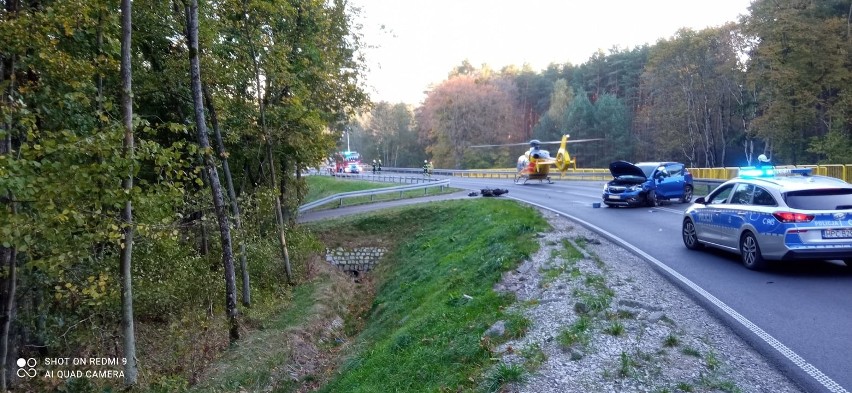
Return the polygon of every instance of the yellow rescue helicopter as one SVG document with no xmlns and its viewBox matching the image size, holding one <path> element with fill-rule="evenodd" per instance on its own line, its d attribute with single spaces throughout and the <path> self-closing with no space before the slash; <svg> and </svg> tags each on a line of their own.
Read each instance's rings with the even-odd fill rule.
<svg viewBox="0 0 852 393">
<path fill-rule="evenodd" d="M 570 143 L 581 143 L 601 140 L 600 138 L 575 140 L 569 140 L 569 134 L 563 134 L 561 141 L 542 142 L 536 139 L 534 139 L 527 143 L 523 143 L 492 145 L 478 145 L 470 147 L 491 147 L 518 146 L 529 145 L 530 149 L 522 155 L 518 157 L 517 164 L 517 172 L 514 178 L 515 184 L 525 184 L 530 180 L 538 180 L 541 182 L 547 181 L 551 185 L 553 183 L 550 176 L 550 169 L 553 165 L 562 175 L 572 166 L 576 171 L 576 158 L 571 158 L 566 146 Z M 540 147 L 546 144 L 559 144 L 560 146 L 555 157 L 552 157 L 548 151 Z"/>
</svg>

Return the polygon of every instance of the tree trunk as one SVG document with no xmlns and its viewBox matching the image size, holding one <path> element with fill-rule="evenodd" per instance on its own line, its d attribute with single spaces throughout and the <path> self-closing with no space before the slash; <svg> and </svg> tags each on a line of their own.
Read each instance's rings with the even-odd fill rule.
<svg viewBox="0 0 852 393">
<path fill-rule="evenodd" d="M 276 192 L 275 203 L 275 210 L 279 234 L 279 242 L 284 263 L 285 273 L 289 285 L 293 282 L 288 250 L 286 243 L 284 218 L 281 200 L 280 192 Z M 271 179 L 273 185 L 273 189 L 277 189 L 276 184 L 278 184 L 276 177 L 276 172 L 272 152 L 271 141 L 267 141 L 267 159 L 269 163 Z"/>
<path fill-rule="evenodd" d="M 232 343 L 239 339 L 239 327 L 237 318 L 235 273 L 230 231 L 223 195 L 219 178 L 210 149 L 205 118 L 201 84 L 200 57 L 198 38 L 198 0 L 191 0 L 190 5 L 186 7 L 187 19 L 187 34 L 190 47 L 189 54 L 192 91 L 195 114 L 197 136 L 199 145 L 204 156 L 205 168 L 210 182 L 215 212 L 219 227 L 222 246 L 222 260 L 224 267 L 226 290 L 226 310 L 229 321 L 229 336 Z"/>
<path fill-rule="evenodd" d="M 2 320 L 2 330 L 0 333 L 0 391 L 6 392 L 8 388 L 7 374 L 8 370 L 9 335 L 15 302 L 17 278 L 16 263 L 16 247 L 7 248 L 0 249 L 0 255 L 7 256 L 8 260 L 8 274 L 5 295 L 6 299 L 1 320 Z M 10 193 L 10 201 L 13 216 L 16 212 L 15 203 Z"/>
<path fill-rule="evenodd" d="M 14 247 L 7 248 L 0 246 L 0 261 L 4 261 L 4 258 L 8 258 L 9 271 L 6 281 L 4 296 L 5 306 L 2 317 L 2 332 L 0 336 L 0 391 L 6 392 L 9 384 L 7 378 L 12 375 L 8 366 L 9 332 L 11 324 L 12 312 L 15 305 L 14 301 L 16 289 L 16 252 Z M 15 71 L 15 56 L 0 53 L 0 82 L 10 81 L 8 88 L 1 91 L 0 103 L 5 106 L 12 96 L 15 89 L 13 75 Z M 0 130 L 4 130 L 5 134 L 0 143 L 0 155 L 10 154 L 12 150 L 12 125 L 4 122 L 0 124 Z M 16 4 L 13 0 L 5 3 L 5 11 L 12 15 L 16 9 Z M 9 202 L 14 215 L 15 207 L 13 195 L 9 194 Z"/>
<path fill-rule="evenodd" d="M 0 333 L 0 391 L 5 392 L 9 389 L 10 381 L 13 376 L 12 371 L 17 365 L 10 367 L 9 362 L 10 358 L 14 359 L 16 354 L 15 340 L 11 336 L 12 321 L 15 317 L 17 285 L 17 251 L 15 247 L 6 248 L 0 247 L 0 254 L 8 258 L 8 274 L 4 292 L 5 298 L 2 320 L 2 329 Z M 7 89 L 1 92 L 0 103 L 5 105 L 17 95 L 17 87 L 15 82 L 16 64 L 16 55 L 0 54 L 0 81 L 9 83 Z M 0 127 L 5 131 L 5 136 L 0 142 L 0 155 L 13 154 L 13 140 L 12 131 L 13 127 L 11 123 L 0 123 Z M 17 1 L 7 1 L 4 8 L 8 14 L 13 15 L 17 13 L 18 7 Z M 17 215 L 17 207 L 14 195 L 9 191 L 8 196 L 12 216 Z"/>
<path fill-rule="evenodd" d="M 124 365 L 124 384 L 129 387 L 137 384 L 138 371 L 133 311 L 132 280 L 132 273 L 131 268 L 134 231 L 131 199 L 129 195 L 133 187 L 133 169 L 131 164 L 130 170 L 123 182 L 123 189 L 129 194 L 121 215 L 122 227 L 122 237 L 120 261 L 122 314 L 123 348 L 126 361 Z M 122 94 L 122 106 L 124 129 L 123 155 L 132 163 L 134 159 L 134 138 L 132 122 L 132 84 L 131 61 L 131 37 L 132 31 L 131 0 L 121 0 L 122 24 L 121 62 Z"/>
<path fill-rule="evenodd" d="M 262 96 L 264 90 L 261 87 L 261 79 L 260 70 L 256 53 L 253 43 L 249 41 L 248 43 L 253 61 L 256 87 L 262 133 L 266 141 L 266 155 L 269 166 L 273 191 L 278 189 L 274 162 L 272 145 L 273 141 L 266 124 L 265 110 L 266 106 Z M 275 211 L 279 234 L 279 242 L 284 263 L 285 272 L 287 277 L 288 283 L 292 283 L 291 264 L 290 266 L 289 255 L 286 243 L 285 230 L 280 196 L 276 192 L 275 205 Z M 247 38 L 250 35 L 246 34 Z"/>
<path fill-rule="evenodd" d="M 235 228 L 238 234 L 239 244 L 240 267 L 242 278 L 242 302 L 243 306 L 247 307 L 251 306 L 250 279 L 247 266 L 245 242 L 240 233 L 241 226 L 241 214 L 233 183 L 231 172 L 229 168 L 228 155 L 222 137 L 214 104 L 206 85 L 202 85 L 203 91 L 208 110 L 209 111 L 216 141 L 217 153 L 222 161 L 223 170 L 227 189 L 233 215 Z"/>
</svg>

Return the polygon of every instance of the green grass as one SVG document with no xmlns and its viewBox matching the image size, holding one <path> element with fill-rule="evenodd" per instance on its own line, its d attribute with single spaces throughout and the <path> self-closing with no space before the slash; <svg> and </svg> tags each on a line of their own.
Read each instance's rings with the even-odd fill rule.
<svg viewBox="0 0 852 393">
<path fill-rule="evenodd" d="M 547 357 L 538 343 L 534 343 L 522 348 L 519 352 L 520 356 L 525 360 L 524 366 L 530 371 L 534 371 L 538 369 L 547 359 Z"/>
<path fill-rule="evenodd" d="M 522 382 L 525 378 L 527 374 L 525 369 L 518 365 L 513 365 L 499 364 L 496 369 L 487 375 L 484 382 L 481 387 L 481 390 L 488 392 L 497 392 L 501 386 L 511 382 Z"/>
<path fill-rule="evenodd" d="M 623 324 L 616 320 L 612 322 L 609 326 L 604 329 L 605 332 L 613 336 L 620 336 L 624 334 L 625 332 L 625 328 Z"/>
<path fill-rule="evenodd" d="M 562 346 L 566 348 L 570 348 L 577 345 L 584 347 L 591 341 L 591 335 L 590 331 L 592 323 L 591 319 L 586 316 L 582 316 L 566 329 L 562 330 L 557 337 L 557 342 Z"/>
<path fill-rule="evenodd" d="M 674 347 L 679 345 L 680 341 L 678 337 L 673 334 L 669 334 L 664 340 L 664 343 L 663 343 L 665 347 Z"/>
<path fill-rule="evenodd" d="M 682 349 L 682 353 L 686 355 L 694 357 L 699 358 L 701 357 L 701 353 L 696 349 L 691 347 L 685 347 Z"/>
<path fill-rule="evenodd" d="M 485 382 L 484 374 L 496 364 L 490 349 L 495 342 L 484 343 L 480 340 L 484 331 L 499 320 L 507 321 L 507 337 L 522 334 L 530 322 L 519 316 L 508 314 L 503 310 L 515 300 L 491 290 L 504 271 L 515 267 L 538 249 L 534 234 L 547 229 L 547 224 L 535 211 L 509 200 L 474 199 L 432 203 L 385 211 L 369 215 L 312 224 L 313 229 L 331 242 L 378 237 L 395 242 L 376 271 L 377 291 L 363 331 L 353 339 L 355 343 L 335 378 L 320 390 L 324 392 L 371 392 L 382 391 L 429 392 L 445 390 L 472 391 Z M 512 366 L 504 366 L 494 376 L 500 384 L 518 379 L 520 375 Z"/>
<path fill-rule="evenodd" d="M 220 392 L 235 391 L 242 388 L 254 391 L 268 388 L 275 368 L 287 361 L 286 341 L 289 339 L 288 330 L 296 328 L 306 320 L 316 300 L 316 291 L 325 290 L 325 286 L 318 282 L 309 282 L 296 288 L 291 302 L 280 312 L 265 318 L 261 322 L 262 328 L 251 336 L 242 340 L 225 354 L 225 361 L 219 363 L 217 370 L 211 377 L 192 389 L 191 392 Z M 278 388 L 287 391 L 291 383 L 278 381 Z M 173 385 L 163 391 L 179 391 Z M 270 346 L 278 347 L 279 351 L 269 350 Z"/>
<path fill-rule="evenodd" d="M 583 259 L 584 256 L 582 252 L 578 249 L 567 239 L 563 239 L 562 243 L 563 247 L 560 253 L 562 257 L 566 260 L 571 261 L 575 261 Z"/>
<path fill-rule="evenodd" d="M 632 376 L 637 365 L 635 361 L 626 353 L 622 351 L 620 355 L 619 366 L 618 374 L 622 377 L 627 377 Z"/>
<path fill-rule="evenodd" d="M 344 180 L 329 176 L 305 176 L 308 189 L 304 202 L 306 203 L 318 200 L 338 193 L 367 190 L 381 188 L 391 187 L 401 185 L 394 183 L 375 182 L 356 180 Z"/>
<path fill-rule="evenodd" d="M 719 369 L 721 366 L 721 362 L 713 351 L 709 351 L 705 356 L 705 359 L 707 368 L 714 371 Z"/>
</svg>

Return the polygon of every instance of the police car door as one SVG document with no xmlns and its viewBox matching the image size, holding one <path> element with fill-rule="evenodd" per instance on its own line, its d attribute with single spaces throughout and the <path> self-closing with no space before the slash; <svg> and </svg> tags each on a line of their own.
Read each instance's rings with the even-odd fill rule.
<svg viewBox="0 0 852 393">
<path fill-rule="evenodd" d="M 721 213 L 723 209 L 727 204 L 735 184 L 731 183 L 723 186 L 715 190 L 707 196 L 705 206 L 699 210 L 695 218 L 695 222 L 698 238 L 704 241 L 720 245 L 721 233 L 718 228 L 721 224 Z"/>
<path fill-rule="evenodd" d="M 720 245 L 736 249 L 739 244 L 740 229 L 744 226 L 746 220 L 750 214 L 750 210 L 755 187 L 751 184 L 745 183 L 738 183 L 734 189 L 731 198 L 725 208 L 720 211 L 720 225 L 718 229 L 720 232 Z"/>
</svg>

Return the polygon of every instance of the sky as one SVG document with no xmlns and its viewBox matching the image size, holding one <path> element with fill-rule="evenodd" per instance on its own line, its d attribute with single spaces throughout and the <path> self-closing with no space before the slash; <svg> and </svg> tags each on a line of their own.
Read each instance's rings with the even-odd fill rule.
<svg viewBox="0 0 852 393">
<path fill-rule="evenodd" d="M 740 15 L 748 13 L 749 0 L 451 0 L 350 0 L 350 4 L 361 8 L 361 14 L 355 21 L 363 25 L 364 54 L 369 69 L 364 82 L 373 101 L 403 102 L 417 106 L 422 102 L 429 87 L 445 80 L 452 69 L 467 59 L 475 68 L 485 64 L 498 71 L 506 66 L 529 64 L 534 71 L 541 71 L 552 63 L 581 65 L 600 49 L 607 54 L 611 48 L 628 49 L 672 37 L 682 26 L 698 30 L 737 21 Z"/>
</svg>

